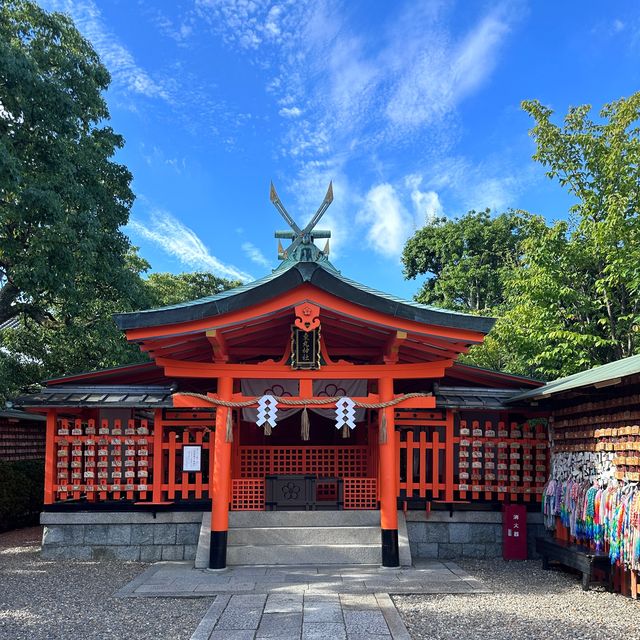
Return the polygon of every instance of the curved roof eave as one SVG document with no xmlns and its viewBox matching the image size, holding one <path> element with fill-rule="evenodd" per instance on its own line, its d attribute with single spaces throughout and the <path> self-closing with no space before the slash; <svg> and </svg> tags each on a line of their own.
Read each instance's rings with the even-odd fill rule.
<svg viewBox="0 0 640 640">
<path fill-rule="evenodd" d="M 330 263 L 286 261 L 270 274 L 259 280 L 213 296 L 166 307 L 136 312 L 117 314 L 113 317 L 121 330 L 160 326 L 214 317 L 271 299 L 307 282 L 326 292 L 361 306 L 395 317 L 426 324 L 476 331 L 483 334 L 487 334 L 495 322 L 495 318 L 459 313 L 408 301 L 373 289 L 343 277 Z"/>
</svg>

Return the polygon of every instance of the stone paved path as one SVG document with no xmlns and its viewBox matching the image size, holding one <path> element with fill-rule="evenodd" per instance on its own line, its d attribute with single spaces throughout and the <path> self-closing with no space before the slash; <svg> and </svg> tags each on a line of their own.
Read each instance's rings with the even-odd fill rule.
<svg viewBox="0 0 640 640">
<path fill-rule="evenodd" d="M 121 597 L 217 597 L 193 635 L 191 640 L 241 640 L 265 638 L 295 640 L 345 640 L 386 639 L 409 640 L 410 636 L 388 594 L 407 594 L 488 593 L 483 584 L 452 562 L 421 561 L 411 568 L 383 569 L 378 566 L 245 566 L 231 567 L 221 572 L 194 569 L 191 563 L 156 563 L 117 593 Z"/>
<path fill-rule="evenodd" d="M 422 561 L 413 567 L 397 569 L 384 569 L 377 565 L 338 566 L 334 565 L 314 566 L 241 566 L 231 567 L 221 572 L 194 569 L 192 563 L 180 562 L 161 562 L 154 565 L 118 592 L 118 596 L 148 597 L 152 596 L 177 597 L 209 596 L 221 594 L 307 593 L 312 594 L 369 594 L 382 593 L 403 594 L 480 593 L 487 592 L 482 583 L 452 562 Z"/>
<path fill-rule="evenodd" d="M 387 594 L 329 594 L 272 593 L 268 594 L 242 594 L 218 596 L 190 640 L 248 640 L 259 639 L 346 640 L 385 639 L 410 640 L 409 635 L 392 602 Z"/>
</svg>

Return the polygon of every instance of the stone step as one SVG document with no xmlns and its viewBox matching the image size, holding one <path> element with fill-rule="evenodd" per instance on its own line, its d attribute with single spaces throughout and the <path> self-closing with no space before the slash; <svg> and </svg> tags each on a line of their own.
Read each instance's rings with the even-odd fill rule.
<svg viewBox="0 0 640 640">
<path fill-rule="evenodd" d="M 229 522 L 230 528 L 257 527 L 307 527 L 364 526 L 380 526 L 380 510 L 365 510 L 357 511 L 345 510 L 343 511 L 235 511 L 229 513 Z"/>
<path fill-rule="evenodd" d="M 322 565 L 381 564 L 381 544 L 362 544 L 287 545 L 230 545 L 227 549 L 227 564 L 232 565 Z"/>
<path fill-rule="evenodd" d="M 242 564 L 249 565 L 263 564 L 288 565 L 341 564 L 381 564 L 381 546 L 378 511 L 294 512 L 255 512 L 231 512 L 226 563 L 232 565 Z M 209 567 L 210 513 L 204 513 L 195 563 L 196 569 Z M 398 514 L 400 565 L 411 566 L 411 556 L 404 514 L 400 510 Z"/>
<path fill-rule="evenodd" d="M 381 540 L 380 526 L 363 526 L 333 527 L 328 526 L 324 527 L 254 527 L 230 528 L 228 536 L 228 545 L 278 545 L 282 544 L 299 545 L 328 544 L 380 544 Z"/>
</svg>

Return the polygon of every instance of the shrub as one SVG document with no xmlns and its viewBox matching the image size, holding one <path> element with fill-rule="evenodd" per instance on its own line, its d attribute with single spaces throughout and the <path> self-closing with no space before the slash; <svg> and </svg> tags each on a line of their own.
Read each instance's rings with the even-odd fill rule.
<svg viewBox="0 0 640 640">
<path fill-rule="evenodd" d="M 23 460 L 21 461 L 0 461 L 0 531 L 36 524 L 43 505 L 44 465 L 43 460 Z"/>
</svg>

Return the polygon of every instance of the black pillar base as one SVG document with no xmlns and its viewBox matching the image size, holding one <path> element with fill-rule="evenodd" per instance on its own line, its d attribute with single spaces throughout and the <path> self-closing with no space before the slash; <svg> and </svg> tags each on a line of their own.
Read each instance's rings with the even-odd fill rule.
<svg viewBox="0 0 640 640">
<path fill-rule="evenodd" d="M 227 542 L 228 531 L 211 531 L 210 544 L 209 567 L 211 569 L 222 569 L 226 568 Z"/>
<path fill-rule="evenodd" d="M 382 549 L 382 567 L 399 567 L 399 554 L 398 533 L 398 529 L 391 530 L 385 529 L 381 529 Z"/>
</svg>

